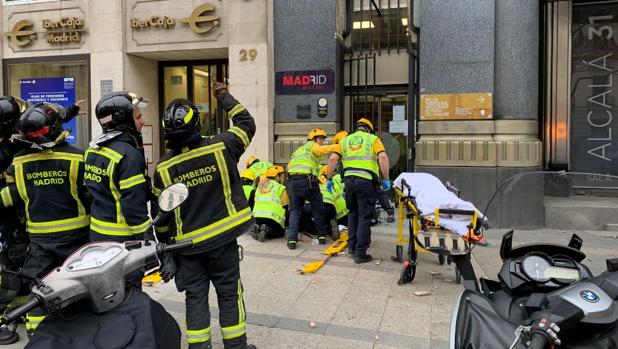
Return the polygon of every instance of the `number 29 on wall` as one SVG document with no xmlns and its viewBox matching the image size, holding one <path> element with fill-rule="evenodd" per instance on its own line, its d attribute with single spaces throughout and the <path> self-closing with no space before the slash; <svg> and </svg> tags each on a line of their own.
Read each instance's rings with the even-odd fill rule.
<svg viewBox="0 0 618 349">
<path fill-rule="evenodd" d="M 248 50 L 242 48 L 239 52 L 239 61 L 241 62 L 250 60 L 251 61 L 255 61 L 255 60 L 257 56 L 257 50 L 254 48 L 252 48 Z"/>
</svg>

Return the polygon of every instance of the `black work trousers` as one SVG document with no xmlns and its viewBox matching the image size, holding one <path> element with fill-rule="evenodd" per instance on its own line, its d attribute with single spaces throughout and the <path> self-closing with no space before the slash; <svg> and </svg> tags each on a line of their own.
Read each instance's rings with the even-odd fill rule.
<svg viewBox="0 0 618 349">
<path fill-rule="evenodd" d="M 371 241 L 371 220 L 373 216 L 374 209 L 377 198 L 376 187 L 373 181 L 354 176 L 345 177 L 345 194 L 346 204 L 349 211 L 348 218 L 349 239 L 348 241 L 349 249 L 354 252 L 355 257 L 364 257 Z"/>
<path fill-rule="evenodd" d="M 313 176 L 311 180 L 306 176 L 290 176 L 289 186 L 290 192 L 290 217 L 288 231 L 288 240 L 298 240 L 299 228 L 305 202 L 309 200 L 312 210 L 316 228 L 319 236 L 325 236 L 328 230 L 324 217 L 324 208 L 322 195 L 320 191 L 318 179 Z"/>
<path fill-rule="evenodd" d="M 384 191 L 382 185 L 378 185 L 376 188 L 378 196 L 377 197 L 380 205 L 384 211 L 386 211 L 388 215 L 394 215 L 394 209 L 390 202 L 388 195 L 388 193 Z"/>
<path fill-rule="evenodd" d="M 243 296 L 243 289 L 240 277 L 239 255 L 237 241 L 234 240 L 213 250 L 191 255 L 178 255 L 178 271 L 175 277 L 175 282 L 179 292 L 185 291 L 187 340 L 190 344 L 189 348 L 201 345 L 206 342 L 210 341 L 210 322 L 211 316 L 208 301 L 210 282 L 214 285 L 216 291 L 219 309 L 219 322 L 222 334 L 224 349 L 243 348 L 246 344 L 246 317 Z"/>
</svg>

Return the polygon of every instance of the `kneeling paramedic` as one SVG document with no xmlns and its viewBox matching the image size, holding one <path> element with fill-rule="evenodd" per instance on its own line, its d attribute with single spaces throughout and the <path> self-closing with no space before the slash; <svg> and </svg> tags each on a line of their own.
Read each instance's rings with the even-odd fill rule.
<svg viewBox="0 0 618 349">
<path fill-rule="evenodd" d="M 333 179 L 334 184 L 330 192 L 326 187 L 327 177 L 327 167 L 325 164 L 321 170 L 320 183 L 321 181 L 320 188 L 323 198 L 324 206 L 325 220 L 331 224 L 331 232 L 333 239 L 337 239 L 339 235 L 338 225 L 348 226 L 348 221 L 347 217 L 349 212 L 345 203 L 344 190 L 339 174 L 334 174 Z"/>
<path fill-rule="evenodd" d="M 276 165 L 268 169 L 265 175 L 262 176 L 255 192 L 255 205 L 253 210 L 253 214 L 256 221 L 256 228 L 253 234 L 254 238 L 262 242 L 266 239 L 270 239 L 283 237 L 285 233 L 286 217 L 288 202 L 288 196 L 286 191 L 286 187 L 282 184 L 284 180 L 285 171 L 283 167 Z"/>
<path fill-rule="evenodd" d="M 268 161 L 260 161 L 257 157 L 253 156 L 251 156 L 246 162 L 246 167 L 251 170 L 255 174 L 256 178 L 258 178 L 263 174 L 265 174 L 268 169 L 274 165 Z"/>
<path fill-rule="evenodd" d="M 354 255 L 354 263 L 364 263 L 372 260 L 372 256 L 366 253 L 371 240 L 371 222 L 377 198 L 376 187 L 380 169 L 384 178 L 382 185 L 386 192 L 392 187 L 389 178 L 389 161 L 384 147 L 378 137 L 373 134 L 373 125 L 369 120 L 362 118 L 355 125 L 355 132 L 347 136 L 338 144 L 339 148 L 332 154 L 329 160 L 327 176 L 327 189 L 332 192 L 334 185 L 333 174 L 338 161 L 342 157 L 344 173 L 346 205 L 349 211 L 348 218 L 349 238 L 348 242 L 350 255 Z"/>
<path fill-rule="evenodd" d="M 253 227 L 254 222 L 251 211 L 244 194 L 237 168 L 239 159 L 246 149 L 254 135 L 256 127 L 253 118 L 243 106 L 227 92 L 226 85 L 216 83 L 214 93 L 219 103 L 227 112 L 234 126 L 217 136 L 205 138 L 200 135 L 199 113 L 196 107 L 185 99 L 176 99 L 168 105 L 163 115 L 163 128 L 170 152 L 166 153 L 157 164 L 154 185 L 155 194 L 176 182 L 184 182 L 189 190 L 189 198 L 155 228 L 161 241 L 172 238 L 176 242 L 193 241 L 193 248 L 180 254 L 173 258 L 169 257 L 164 260 L 161 269 L 162 277 L 167 281 L 174 275 L 178 292 L 186 291 L 186 335 L 190 349 L 211 348 L 210 311 L 208 301 L 209 286 L 212 281 L 216 291 L 219 308 L 219 320 L 225 349 L 252 349 L 254 345 L 247 345 L 246 332 L 246 318 L 240 274 L 238 237 Z"/>
<path fill-rule="evenodd" d="M 295 150 L 288 165 L 290 198 L 290 217 L 288 231 L 288 248 L 292 250 L 296 249 L 300 222 L 305 202 L 309 201 L 312 209 L 318 234 L 318 240 L 320 244 L 326 244 L 326 233 L 328 229 L 324 219 L 324 210 L 322 198 L 320 191 L 318 179 L 322 157 L 333 152 L 337 145 L 323 145 L 326 138 L 326 132 L 322 129 L 314 129 L 309 132 L 306 143 Z"/>
<path fill-rule="evenodd" d="M 88 241 L 88 229 L 90 222 L 89 208 L 90 204 L 87 192 L 84 186 L 84 167 L 82 151 L 67 144 L 65 140 L 68 133 L 63 131 L 62 122 L 65 111 L 63 107 L 48 103 L 38 103 L 26 110 L 20 119 L 21 142 L 30 144 L 29 148 L 20 151 L 16 154 L 8 171 L 9 178 L 8 187 L 2 189 L 2 202 L 4 206 L 12 206 L 19 202 L 24 202 L 30 246 L 23 269 L 24 274 L 40 278 L 62 263 L 71 253 Z M 45 317 L 42 309 L 38 308 L 26 315 L 27 322 L 26 327 L 30 334 Z"/>
</svg>

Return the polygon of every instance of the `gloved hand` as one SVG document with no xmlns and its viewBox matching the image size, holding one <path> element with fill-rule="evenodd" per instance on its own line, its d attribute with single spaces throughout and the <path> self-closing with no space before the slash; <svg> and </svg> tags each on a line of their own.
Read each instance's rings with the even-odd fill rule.
<svg viewBox="0 0 618 349">
<path fill-rule="evenodd" d="M 382 187 L 386 193 L 387 192 L 391 189 L 391 181 L 388 179 L 384 179 L 382 183 Z"/>
<path fill-rule="evenodd" d="M 328 192 L 332 194 L 333 189 L 334 185 L 334 181 L 332 179 L 328 179 L 326 184 L 326 188 Z"/>
<path fill-rule="evenodd" d="M 214 89 L 214 95 L 216 98 L 220 95 L 225 92 L 228 92 L 228 86 L 225 84 L 220 82 L 216 82 L 213 87 Z"/>
<path fill-rule="evenodd" d="M 169 282 L 175 275 L 178 269 L 177 264 L 173 256 L 169 254 L 166 254 L 163 258 L 161 267 L 160 268 L 160 274 L 162 278 L 165 283 Z"/>
</svg>

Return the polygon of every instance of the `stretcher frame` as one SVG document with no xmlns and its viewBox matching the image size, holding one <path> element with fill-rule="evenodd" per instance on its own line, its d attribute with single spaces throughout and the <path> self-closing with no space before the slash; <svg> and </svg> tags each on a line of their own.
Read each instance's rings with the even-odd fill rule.
<svg viewBox="0 0 618 349">
<path fill-rule="evenodd" d="M 463 255 L 470 254 L 472 247 L 482 236 L 481 224 L 479 224 L 479 216 L 477 210 L 456 210 L 435 208 L 432 219 L 419 210 L 415 197 L 411 194 L 411 190 L 408 184 L 403 180 L 400 188 L 394 188 L 397 199 L 398 219 L 398 232 L 396 246 L 396 256 L 392 257 L 393 261 L 404 263 L 398 283 L 400 285 L 411 282 L 415 279 L 418 253 L 426 253 L 430 252 L 438 254 L 438 263 L 451 265 L 453 255 Z M 467 235 L 462 237 L 458 234 L 440 226 L 440 214 L 470 216 Z M 455 281 L 459 284 L 462 280 L 461 273 L 456 266 L 455 275 Z M 408 234 L 404 237 L 404 222 L 407 218 L 408 222 Z M 408 244 L 407 258 L 403 255 L 403 244 Z M 409 194 L 403 194 L 406 188 Z"/>
</svg>

